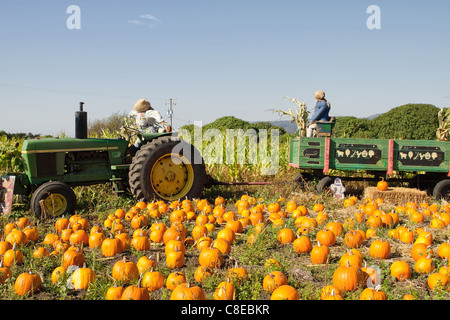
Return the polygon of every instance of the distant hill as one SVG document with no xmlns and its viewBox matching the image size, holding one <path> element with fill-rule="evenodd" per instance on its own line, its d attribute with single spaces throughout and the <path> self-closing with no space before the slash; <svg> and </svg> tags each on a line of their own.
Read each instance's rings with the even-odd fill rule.
<svg viewBox="0 0 450 320">
<path fill-rule="evenodd" d="M 377 113 L 379 114 L 375 114 L 365 118 L 365 119 L 372 120 L 381 115 L 383 114 L 381 113 Z"/>
<path fill-rule="evenodd" d="M 296 133 L 297 129 L 297 127 L 296 123 L 294 123 L 288 120 L 276 120 L 274 121 L 269 121 L 273 126 L 277 126 L 285 129 L 287 133 L 292 134 Z M 381 115 L 383 114 L 381 113 L 377 114 L 375 114 L 365 118 L 365 119 L 370 120 L 372 120 L 376 118 Z M 340 116 L 334 116 L 338 119 L 339 118 L 343 118 Z"/>
<path fill-rule="evenodd" d="M 297 130 L 297 126 L 296 123 L 294 123 L 288 120 L 279 120 L 275 121 L 268 121 L 274 126 L 284 128 L 286 132 L 290 134 L 294 134 Z"/>
<path fill-rule="evenodd" d="M 269 121 L 272 125 L 280 127 L 285 129 L 287 133 L 292 134 L 296 133 L 297 129 L 297 127 L 296 123 L 294 123 L 288 120 L 275 120 L 273 121 Z M 378 113 L 365 118 L 363 119 L 372 120 L 376 118 L 381 115 L 382 115 L 382 113 Z M 338 118 L 342 118 L 342 116 L 335 116 L 338 120 Z"/>
</svg>

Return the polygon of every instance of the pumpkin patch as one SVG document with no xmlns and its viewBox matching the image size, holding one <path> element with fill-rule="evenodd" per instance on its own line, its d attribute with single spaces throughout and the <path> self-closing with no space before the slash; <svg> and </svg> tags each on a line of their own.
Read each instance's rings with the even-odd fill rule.
<svg viewBox="0 0 450 320">
<path fill-rule="evenodd" d="M 435 203 L 393 203 L 380 199 L 367 199 L 354 196 L 343 199 L 306 197 L 279 197 L 267 200 L 246 194 L 236 200 L 230 200 L 220 196 L 208 199 L 143 202 L 132 203 L 121 208 L 113 207 L 97 217 L 81 212 L 69 217 L 60 217 L 45 225 L 31 218 L 8 221 L 3 225 L 0 242 L 0 283 L 4 286 L 12 286 L 17 296 L 28 298 L 43 296 L 58 300 L 60 292 L 78 292 L 93 299 L 116 300 L 244 300 L 248 299 L 269 300 L 352 300 L 421 299 L 419 294 L 406 285 L 411 283 L 422 288 L 423 297 L 448 296 L 450 248 L 447 223 L 450 205 Z M 34 274 L 30 267 L 40 263 L 48 269 Z"/>
</svg>

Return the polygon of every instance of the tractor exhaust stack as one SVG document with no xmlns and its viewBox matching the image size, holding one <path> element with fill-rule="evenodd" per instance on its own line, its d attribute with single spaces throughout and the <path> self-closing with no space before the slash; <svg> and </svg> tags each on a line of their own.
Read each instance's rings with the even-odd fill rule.
<svg viewBox="0 0 450 320">
<path fill-rule="evenodd" d="M 87 112 L 83 111 L 83 108 L 84 102 L 80 102 L 80 111 L 77 111 L 75 115 L 75 137 L 79 139 L 86 139 L 87 137 L 87 133 L 88 129 L 87 124 Z"/>
</svg>

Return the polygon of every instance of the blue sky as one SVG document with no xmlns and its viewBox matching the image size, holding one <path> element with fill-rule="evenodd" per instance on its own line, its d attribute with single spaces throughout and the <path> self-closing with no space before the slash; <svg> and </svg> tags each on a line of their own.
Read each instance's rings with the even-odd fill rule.
<svg viewBox="0 0 450 320">
<path fill-rule="evenodd" d="M 210 122 L 220 117 L 231 115 L 249 121 L 278 120 L 279 116 L 268 109 L 287 109 L 295 105 L 282 98 L 288 96 L 305 101 L 310 111 L 314 105 L 313 92 L 320 89 L 325 91 L 334 115 L 363 117 L 384 112 L 405 103 L 429 103 L 439 107 L 450 107 L 450 1 L 317 0 L 313 1 L 289 0 L 153 0 L 104 1 L 95 0 L 47 1 L 0 1 L 0 129 L 9 132 L 24 132 L 74 135 L 74 115 L 83 100 L 89 120 L 104 118 L 116 112 L 129 112 L 137 99 L 146 98 L 167 118 L 168 98 L 175 99 L 174 128 L 196 121 Z M 372 15 L 365 11 L 371 5 L 377 5 L 381 11 L 381 29 L 370 30 L 365 22 Z M 69 30 L 66 23 L 71 14 L 66 11 L 71 4 L 80 7 L 80 29 Z"/>
</svg>

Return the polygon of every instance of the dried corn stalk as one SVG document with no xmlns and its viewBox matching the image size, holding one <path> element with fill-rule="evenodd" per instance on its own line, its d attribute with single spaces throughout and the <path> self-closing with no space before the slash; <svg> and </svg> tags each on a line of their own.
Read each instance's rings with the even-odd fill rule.
<svg viewBox="0 0 450 320">
<path fill-rule="evenodd" d="M 291 122 L 293 123 L 295 122 L 297 126 L 297 130 L 300 130 L 302 138 L 306 136 L 306 131 L 307 121 L 309 113 L 306 109 L 306 103 L 303 101 L 301 102 L 294 98 L 289 97 L 285 97 L 283 98 L 295 103 L 299 107 L 295 109 L 294 110 L 290 108 L 289 111 L 279 110 L 275 110 L 273 109 L 271 110 L 280 114 L 280 117 L 284 116 L 288 116 L 292 118 Z"/>
<path fill-rule="evenodd" d="M 448 108 L 441 108 L 438 114 L 439 127 L 438 128 L 436 134 L 438 141 L 448 141 L 448 137 L 450 128 L 450 109 Z"/>
</svg>

